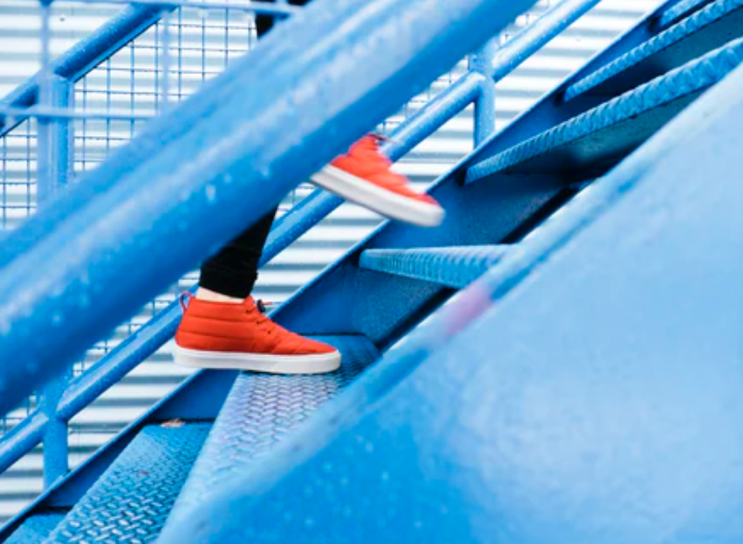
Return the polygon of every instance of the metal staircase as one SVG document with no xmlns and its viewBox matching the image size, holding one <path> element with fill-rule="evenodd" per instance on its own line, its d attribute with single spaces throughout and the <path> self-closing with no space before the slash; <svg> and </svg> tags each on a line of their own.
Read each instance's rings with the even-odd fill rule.
<svg viewBox="0 0 743 544">
<path fill-rule="evenodd" d="M 343 354 L 343 369 L 327 376 L 276 376 L 210 371 L 196 375 L 79 468 L 63 478 L 0 532 L 4 542 L 381 542 L 736 542 L 743 534 L 739 513 L 741 435 L 730 424 L 743 410 L 734 390 L 736 354 L 730 343 L 741 322 L 734 298 L 720 294 L 717 279 L 733 279 L 743 263 L 729 251 L 741 228 L 730 221 L 741 191 L 734 169 L 742 109 L 743 0 L 669 0 L 501 132 L 488 138 L 430 189 L 448 211 L 443 226 L 430 230 L 387 222 L 273 312 L 272 317 L 291 330 L 334 344 Z M 26 224 L 0 257 L 10 267 L 0 282 L 15 280 L 54 313 L 70 301 L 43 298 L 45 287 L 20 276 L 42 257 L 59 255 L 49 243 L 59 230 L 80 248 L 87 242 L 105 204 L 114 218 L 145 189 L 137 175 L 149 174 L 162 184 L 149 209 L 176 216 L 180 207 L 210 218 L 207 186 L 226 196 L 224 218 L 197 235 L 181 260 L 151 264 L 150 276 L 173 276 L 242 224 L 228 201 L 263 184 L 284 182 L 266 191 L 264 205 L 335 152 L 440 69 L 427 43 L 457 59 L 531 4 L 469 1 L 455 10 L 445 2 L 385 2 L 380 17 L 369 18 L 357 0 L 345 0 L 333 13 L 319 0 L 285 32 L 297 32 L 297 43 L 264 50 L 271 60 L 289 67 L 264 85 L 281 99 L 319 107 L 297 134 L 276 139 L 286 112 L 277 110 L 278 122 L 260 116 L 260 99 L 241 106 L 233 93 L 269 60 L 246 61 L 165 117 L 97 173 Z M 398 131 L 386 149 L 395 160 L 483 91 L 590 7 L 588 2 L 565 0 L 491 58 L 486 69 L 481 62 Z M 335 50 L 340 42 L 373 58 L 353 35 L 318 34 L 332 22 L 350 21 L 384 45 L 401 12 L 419 33 L 395 69 L 395 87 L 385 83 L 391 67 L 384 65 L 337 107 L 286 91 L 281 76 L 329 93 L 336 89 L 322 77 L 357 74 Z M 263 258 L 270 259 L 341 202 L 318 191 L 280 219 Z M 176 219 L 96 234 L 112 243 L 150 231 L 140 244 L 110 258 L 107 271 L 93 270 L 105 285 L 114 285 L 116 270 L 152 240 L 172 240 Z M 173 334 L 178 310 L 170 307 L 108 362 L 113 377 L 122 360 L 134 365 Z M 0 375 L 20 392 L 42 372 L 59 369 L 83 337 L 63 342 L 53 333 L 50 347 L 65 348 L 57 359 L 39 350 L 37 369 Z M 219 127 L 236 137 L 249 128 L 254 115 L 269 136 L 242 141 L 266 170 L 252 175 Z M 186 149 L 214 170 L 189 174 L 182 202 L 173 202 L 185 185 L 169 181 L 167 165 Z M 18 431 L 11 446 L 22 450 L 47 422 L 39 416 Z M 729 318 L 708 329 L 694 324 L 693 311 L 717 308 Z M 720 251 L 696 267 L 682 235 Z M 145 279 L 119 289 L 101 312 L 111 311 L 136 289 L 154 290 Z M 658 323 L 667 316 L 670 301 L 686 294 L 697 306 L 679 302 L 679 314 L 668 319 L 677 336 L 667 336 Z M 307 66 L 294 66 L 289 59 L 313 41 L 331 60 L 310 55 Z M 333 143 L 316 158 L 296 146 L 324 139 Z M 199 146 L 223 145 L 229 158 L 202 156 Z M 17 345 L 26 329 L 9 333 L 0 355 Z M 73 331 L 88 330 L 94 317 L 71 317 Z M 415 14 L 429 4 L 439 5 L 441 15 L 430 19 Z M 48 323 L 20 316 L 29 331 Z M 74 297 L 89 292 L 73 283 L 66 286 Z M 704 168 L 716 175 L 702 192 Z M 66 263 L 75 272 L 90 264 L 83 260 Z M 328 130 L 322 120 L 352 125 Z M 189 132 L 191 123 L 206 130 L 206 136 Z M 648 308 L 635 308 L 640 295 L 647 297 Z M 132 165 L 134 176 L 115 179 Z M 692 280 L 702 295 L 687 292 Z M 0 307 L 0 322 L 13 311 Z M 683 368 L 673 365 L 686 352 Z M 468 32 L 450 30 L 461 22 Z"/>
</svg>

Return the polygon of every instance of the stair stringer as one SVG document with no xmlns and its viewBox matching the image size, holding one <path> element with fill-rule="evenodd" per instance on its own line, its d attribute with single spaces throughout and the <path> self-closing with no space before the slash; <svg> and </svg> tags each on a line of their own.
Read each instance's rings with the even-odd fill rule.
<svg viewBox="0 0 743 544">
<path fill-rule="evenodd" d="M 245 474 L 161 542 L 243 541 L 278 542 L 389 542 L 650 543 L 681 542 L 738 543 L 743 537 L 743 395 L 740 332 L 743 328 L 743 261 L 739 249 L 743 226 L 738 216 L 743 193 L 738 174 L 743 116 L 743 68 L 739 68 L 612 172 L 526 240 L 432 320 L 328 406 L 258 470 Z"/>
</svg>

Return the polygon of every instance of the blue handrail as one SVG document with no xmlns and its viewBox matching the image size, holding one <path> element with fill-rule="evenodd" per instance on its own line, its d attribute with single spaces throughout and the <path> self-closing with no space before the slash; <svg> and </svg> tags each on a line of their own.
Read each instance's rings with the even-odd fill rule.
<svg viewBox="0 0 743 544">
<path fill-rule="evenodd" d="M 392 139 L 385 144 L 385 151 L 394 161 L 400 158 L 479 97 L 481 90 L 506 76 L 530 56 L 596 4 L 599 0 L 566 0 L 547 11 L 498 50 L 489 65 L 492 71 L 488 74 L 487 63 L 481 63 L 449 87 L 391 134 Z M 180 307 L 175 302 L 155 316 L 146 324 L 71 383 L 59 401 L 56 419 L 67 422 L 140 363 L 171 339 L 180 319 Z M 276 222 L 265 249 L 262 265 L 269 261 L 325 217 L 342 203 L 342 199 L 318 189 L 302 201 Z M 50 415 L 38 410 L 31 414 L 4 436 L 0 438 L 0 474 L 41 442 L 50 419 Z"/>
</svg>

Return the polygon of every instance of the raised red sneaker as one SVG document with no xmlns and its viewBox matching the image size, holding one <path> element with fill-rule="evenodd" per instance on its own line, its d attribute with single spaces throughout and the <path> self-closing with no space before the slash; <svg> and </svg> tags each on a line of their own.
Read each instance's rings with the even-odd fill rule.
<svg viewBox="0 0 743 544">
<path fill-rule="evenodd" d="M 311 178 L 315 184 L 348 200 L 356 203 L 390 218 L 417 225 L 430 227 L 437 226 L 442 222 L 445 214 L 441 206 L 432 198 L 425 194 L 418 193 L 411 188 L 407 178 L 391 170 L 392 162 L 382 154 L 379 148 L 380 136 L 367 135 L 351 147 L 348 153 L 339 157 Z"/>
<path fill-rule="evenodd" d="M 289 332 L 264 315 L 256 306 L 253 299 L 249 297 L 241 304 L 208 301 L 192 298 L 185 309 L 183 318 L 175 336 L 174 360 L 178 364 L 191 367 L 217 369 L 234 369 L 277 374 L 317 374 L 335 371 L 340 367 L 341 355 L 334 347 Z"/>
</svg>

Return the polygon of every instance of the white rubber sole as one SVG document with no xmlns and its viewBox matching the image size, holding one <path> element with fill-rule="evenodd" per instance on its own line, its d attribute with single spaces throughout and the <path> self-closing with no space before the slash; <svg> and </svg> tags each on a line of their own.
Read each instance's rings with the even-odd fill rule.
<svg viewBox="0 0 743 544">
<path fill-rule="evenodd" d="M 440 206 L 414 200 L 379 187 L 359 177 L 353 175 L 338 168 L 329 165 L 311 177 L 311 182 L 345 199 L 372 210 L 386 217 L 424 227 L 434 227 L 440 225 L 444 218 L 445 212 Z"/>
<path fill-rule="evenodd" d="M 320 374 L 332 372 L 340 368 L 341 355 L 338 351 L 326 354 L 291 356 L 284 356 L 261 354 L 201 351 L 181 347 L 176 344 L 174 348 L 174 360 L 176 364 L 194 368 L 223 370 L 228 369 L 249 371 L 276 374 Z"/>
</svg>

